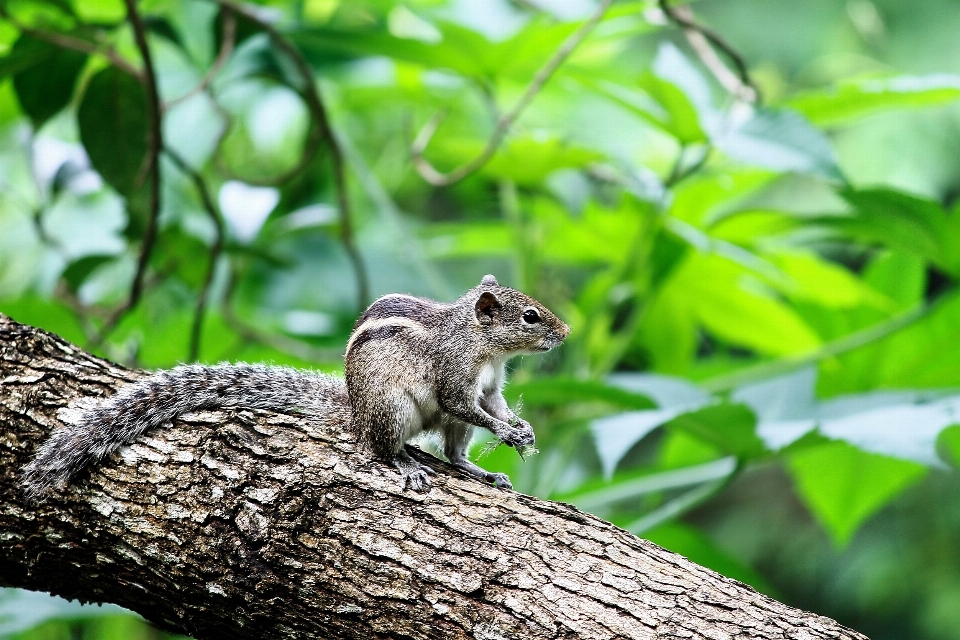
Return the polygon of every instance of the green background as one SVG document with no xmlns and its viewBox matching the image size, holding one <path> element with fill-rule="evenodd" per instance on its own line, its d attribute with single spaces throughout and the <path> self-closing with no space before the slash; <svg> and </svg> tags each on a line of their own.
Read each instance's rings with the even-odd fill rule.
<svg viewBox="0 0 960 640">
<path fill-rule="evenodd" d="M 136 77 L 142 61 L 123 0 L 0 0 L 0 311 L 132 367 L 160 368 L 183 362 L 259 361 L 341 371 L 343 346 L 358 312 L 377 295 L 401 291 L 449 301 L 490 273 L 542 300 L 573 328 L 563 348 L 513 360 L 507 394 L 536 429 L 540 454 L 522 461 L 512 449 L 475 444 L 482 466 L 509 473 L 518 491 L 570 502 L 787 603 L 835 618 L 877 640 L 960 638 L 960 290 L 960 4 L 943 0 L 694 1 L 691 12 L 744 58 L 761 100 L 736 97 L 654 2 L 615 2 L 532 98 L 487 162 L 451 186 L 433 186 L 417 170 L 412 145 L 425 126 L 439 125 L 423 156 L 441 172 L 475 159 L 541 69 L 598 8 L 592 1 L 313 0 L 267 2 L 238 18 L 211 0 L 149 0 L 139 3 L 164 109 L 156 242 L 142 264 L 142 296 L 130 297 L 151 224 L 150 97 Z M 157 638 L 165 635 L 122 611 L 7 589 L 0 592 L 0 638 Z M 308 86 L 317 88 L 331 131 L 321 128 Z M 273 25 L 283 40 L 269 38 L 263 24 Z"/>
</svg>

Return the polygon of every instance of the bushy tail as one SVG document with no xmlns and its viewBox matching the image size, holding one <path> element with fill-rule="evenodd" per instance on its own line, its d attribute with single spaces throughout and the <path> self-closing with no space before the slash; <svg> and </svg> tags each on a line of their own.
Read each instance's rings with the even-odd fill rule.
<svg viewBox="0 0 960 640">
<path fill-rule="evenodd" d="M 38 501 L 52 488 L 65 486 L 75 475 L 89 464 L 99 460 L 153 428 L 190 411 L 235 407 L 275 410 L 299 409 L 311 413 L 320 413 L 347 390 L 342 380 L 321 374 L 289 368 L 250 364 L 220 364 L 215 366 L 185 365 L 159 372 L 121 389 L 118 393 L 85 412 L 77 422 L 57 429 L 39 449 L 36 458 L 23 469 L 23 491 L 29 500 Z"/>
</svg>

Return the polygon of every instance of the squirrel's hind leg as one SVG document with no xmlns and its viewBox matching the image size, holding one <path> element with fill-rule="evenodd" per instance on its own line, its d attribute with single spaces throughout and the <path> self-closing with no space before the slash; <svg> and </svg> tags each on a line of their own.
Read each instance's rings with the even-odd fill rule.
<svg viewBox="0 0 960 640">
<path fill-rule="evenodd" d="M 507 474 L 489 472 L 469 460 L 467 454 L 474 427 L 460 421 L 454 421 L 444 427 L 443 431 L 444 441 L 444 453 L 452 465 L 468 474 L 481 480 L 490 483 L 499 488 L 512 489 L 512 485 Z"/>
<path fill-rule="evenodd" d="M 423 430 L 422 416 L 414 400 L 404 391 L 388 385 L 372 386 L 370 391 L 355 401 L 351 398 L 353 414 L 353 428 L 355 432 L 365 435 L 375 456 L 397 468 L 401 474 L 401 492 L 409 487 L 418 492 L 428 492 L 431 484 L 430 476 L 436 474 L 433 469 L 415 460 L 405 449 L 405 442 Z"/>
</svg>

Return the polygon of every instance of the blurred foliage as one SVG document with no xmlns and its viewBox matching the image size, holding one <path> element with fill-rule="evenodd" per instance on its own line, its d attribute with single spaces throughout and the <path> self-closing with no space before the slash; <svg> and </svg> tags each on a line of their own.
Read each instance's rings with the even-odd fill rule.
<svg viewBox="0 0 960 640">
<path fill-rule="evenodd" d="M 507 393 L 536 427 L 541 454 L 523 461 L 506 446 L 491 451 L 481 464 L 509 473 L 519 491 L 569 502 L 792 604 L 837 618 L 876 639 L 960 637 L 960 484 L 960 291 L 960 157 L 955 152 L 960 136 L 960 8 L 946 0 L 699 1 L 688 14 L 720 33 L 747 62 L 752 77 L 736 79 L 731 60 L 685 36 L 653 2 L 615 1 L 591 29 L 599 4 L 585 1 L 277 0 L 247 6 L 212 0 L 145 0 L 139 4 L 162 105 L 162 149 L 149 132 L 154 117 L 135 31 L 123 0 L 0 0 L 0 310 L 130 366 L 165 367 L 190 359 L 264 361 L 339 371 L 341 350 L 357 313 L 374 296 L 398 290 L 449 301 L 488 273 L 543 300 L 574 328 L 564 348 L 514 363 Z M 0 593 L 0 637 L 159 637 L 134 619 L 10 590 Z M 445 187 L 433 176 L 478 159 L 475 171 Z M 506 136 L 488 159 L 483 151 L 501 128 Z M 742 81 L 754 82 L 762 100 L 751 101 Z M 153 195 L 147 175 L 159 170 L 161 189 Z M 560 63 L 551 77 L 538 72 L 552 59 Z"/>
</svg>

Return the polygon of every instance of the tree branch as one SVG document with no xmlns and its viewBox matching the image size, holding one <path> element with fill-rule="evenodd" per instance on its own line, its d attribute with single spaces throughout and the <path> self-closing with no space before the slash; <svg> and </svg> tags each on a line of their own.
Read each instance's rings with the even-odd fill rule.
<svg viewBox="0 0 960 640">
<path fill-rule="evenodd" d="M 510 111 L 500 117 L 494 130 L 480 155 L 463 165 L 446 173 L 439 172 L 423 155 L 441 121 L 435 116 L 431 118 L 416 137 L 411 148 L 412 161 L 417 171 L 426 181 L 435 186 L 447 186 L 457 182 L 470 175 L 482 167 L 493 157 L 512 126 L 526 108 L 539 93 L 558 68 L 564 63 L 575 48 L 584 40 L 603 17 L 614 0 L 601 0 L 593 15 L 562 43 L 560 47 L 542 68 L 537 73 L 521 97 Z"/>
<path fill-rule="evenodd" d="M 746 62 L 736 49 L 717 33 L 707 27 L 696 22 L 692 9 L 686 5 L 672 7 L 669 0 L 658 0 L 658 5 L 667 18 L 682 28 L 690 46 L 722 86 L 733 95 L 747 102 L 756 103 L 760 101 L 760 91 L 750 76 Z M 719 58 L 712 47 L 718 48 L 730 59 L 737 71 L 734 75 Z"/>
<path fill-rule="evenodd" d="M 53 428 L 76 417 L 75 406 L 113 393 L 142 374 L 94 357 L 52 335 L 0 317 L 0 549 L 0 575 L 5 584 L 91 601 L 115 602 L 159 625 L 203 640 L 279 638 L 298 639 L 580 639 L 713 638 L 866 640 L 863 636 L 828 619 L 788 607 L 571 506 L 492 488 L 432 459 L 439 472 L 429 495 L 402 491 L 395 470 L 368 458 L 345 429 L 351 414 L 344 385 L 324 415 L 303 416 L 237 409 L 192 413 L 144 436 L 39 506 L 27 505 L 21 497 L 18 473 Z"/>
</svg>

